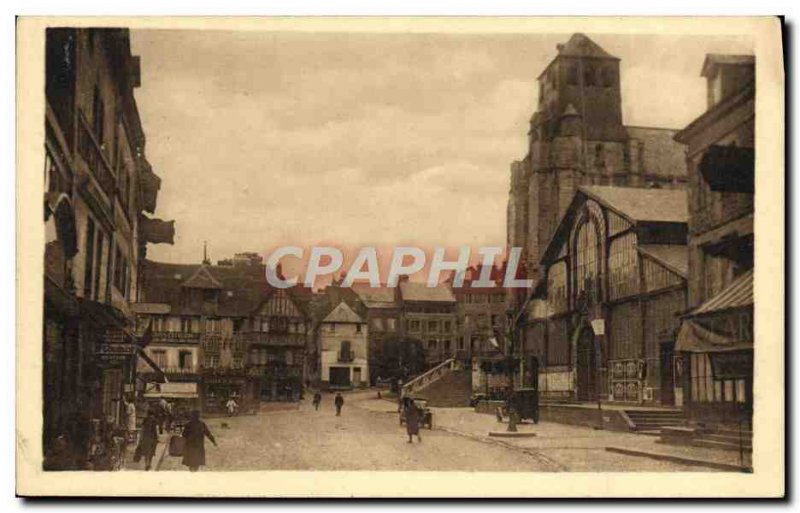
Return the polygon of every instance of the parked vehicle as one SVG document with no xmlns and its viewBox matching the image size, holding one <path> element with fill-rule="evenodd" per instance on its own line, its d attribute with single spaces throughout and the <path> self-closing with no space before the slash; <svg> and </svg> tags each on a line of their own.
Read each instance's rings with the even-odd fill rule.
<svg viewBox="0 0 800 513">
<path fill-rule="evenodd" d="M 433 419 L 431 410 L 427 406 L 427 398 L 412 398 L 418 408 L 422 409 L 423 412 L 420 424 L 421 427 L 426 427 L 432 430 Z M 400 425 L 405 425 L 405 419 L 406 405 L 410 398 L 403 398 L 404 404 L 399 414 L 399 421 Z"/>
</svg>

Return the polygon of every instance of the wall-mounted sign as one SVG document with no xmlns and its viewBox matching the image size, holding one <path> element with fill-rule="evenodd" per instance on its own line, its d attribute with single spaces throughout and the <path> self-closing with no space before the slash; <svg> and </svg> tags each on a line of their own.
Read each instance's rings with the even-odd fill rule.
<svg viewBox="0 0 800 513">
<path fill-rule="evenodd" d="M 605 335 L 605 323 L 604 319 L 596 319 L 591 321 L 591 326 L 594 333 L 596 335 L 602 336 Z"/>
</svg>

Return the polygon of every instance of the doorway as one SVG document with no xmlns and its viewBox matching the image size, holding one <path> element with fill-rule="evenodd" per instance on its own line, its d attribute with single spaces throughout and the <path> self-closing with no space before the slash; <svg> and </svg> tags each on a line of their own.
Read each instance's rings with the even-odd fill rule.
<svg viewBox="0 0 800 513">
<path fill-rule="evenodd" d="M 596 399 L 596 355 L 594 345 L 594 333 L 589 327 L 581 327 L 581 332 L 578 338 L 577 349 L 577 400 L 582 401 L 590 401 Z"/>
<path fill-rule="evenodd" d="M 331 386 L 338 387 L 350 387 L 351 383 L 350 378 L 350 367 L 330 367 L 330 375 L 329 382 Z"/>
</svg>

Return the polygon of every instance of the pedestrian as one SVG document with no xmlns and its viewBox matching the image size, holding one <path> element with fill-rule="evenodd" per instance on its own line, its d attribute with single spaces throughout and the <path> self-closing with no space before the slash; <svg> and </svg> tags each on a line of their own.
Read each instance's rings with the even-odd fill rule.
<svg viewBox="0 0 800 513">
<path fill-rule="evenodd" d="M 238 408 L 238 404 L 236 402 L 233 397 L 230 397 L 226 404 L 226 407 L 228 411 L 228 416 L 232 416 L 236 414 Z"/>
<path fill-rule="evenodd" d="M 409 400 L 405 413 L 406 428 L 408 436 L 408 443 L 413 443 L 412 439 L 413 435 L 417 436 L 419 442 L 421 443 L 421 438 L 419 432 L 419 428 L 422 418 L 422 411 L 413 400 Z"/>
<path fill-rule="evenodd" d="M 197 471 L 199 467 L 205 465 L 205 451 L 204 440 L 206 436 L 217 447 L 215 439 L 209 430 L 206 424 L 200 420 L 199 411 L 194 409 L 190 415 L 190 420 L 185 426 L 183 432 L 183 438 L 185 439 L 182 463 L 186 466 L 193 472 Z"/>
<path fill-rule="evenodd" d="M 322 398 L 320 391 L 316 391 L 313 397 L 313 405 L 315 409 L 315 410 L 319 410 Z"/>
<path fill-rule="evenodd" d="M 171 432 L 173 428 L 172 426 L 173 424 L 174 407 L 172 402 L 168 401 L 166 404 L 166 427 L 169 432 Z"/>
<path fill-rule="evenodd" d="M 125 402 L 126 425 L 127 431 L 128 441 L 134 443 L 136 442 L 136 428 L 137 430 L 136 421 L 137 423 L 136 414 L 136 406 L 132 398 L 128 397 Z"/>
<path fill-rule="evenodd" d="M 341 416 L 341 411 L 344 404 L 344 400 L 341 394 L 342 393 L 337 392 L 334 403 L 335 403 L 336 411 L 336 416 Z"/>
<path fill-rule="evenodd" d="M 144 458 L 146 472 L 150 470 L 152 462 L 158 442 L 157 425 L 159 421 L 152 410 L 149 409 L 144 420 L 143 420 L 140 440 L 133 459 L 138 462 L 139 458 Z"/>
<path fill-rule="evenodd" d="M 159 402 L 157 411 L 158 413 L 157 417 L 158 423 L 158 427 L 159 435 L 163 433 L 166 427 L 167 421 L 167 413 L 168 403 L 166 399 L 162 397 Z"/>
</svg>

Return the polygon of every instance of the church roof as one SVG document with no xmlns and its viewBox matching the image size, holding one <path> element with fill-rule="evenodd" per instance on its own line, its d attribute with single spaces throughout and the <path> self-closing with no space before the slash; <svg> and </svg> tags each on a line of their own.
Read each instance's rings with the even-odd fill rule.
<svg viewBox="0 0 800 513">
<path fill-rule="evenodd" d="M 628 187 L 606 186 L 590 185 L 592 186 L 580 186 L 579 190 L 633 222 L 650 222 L 687 223 L 689 218 L 688 207 L 688 194 L 686 190 L 676 189 L 652 189 Z"/>
<path fill-rule="evenodd" d="M 606 58 L 617 59 L 610 54 L 584 34 L 575 32 L 565 44 L 561 44 L 557 46 L 559 56 L 600 58 Z"/>
</svg>

